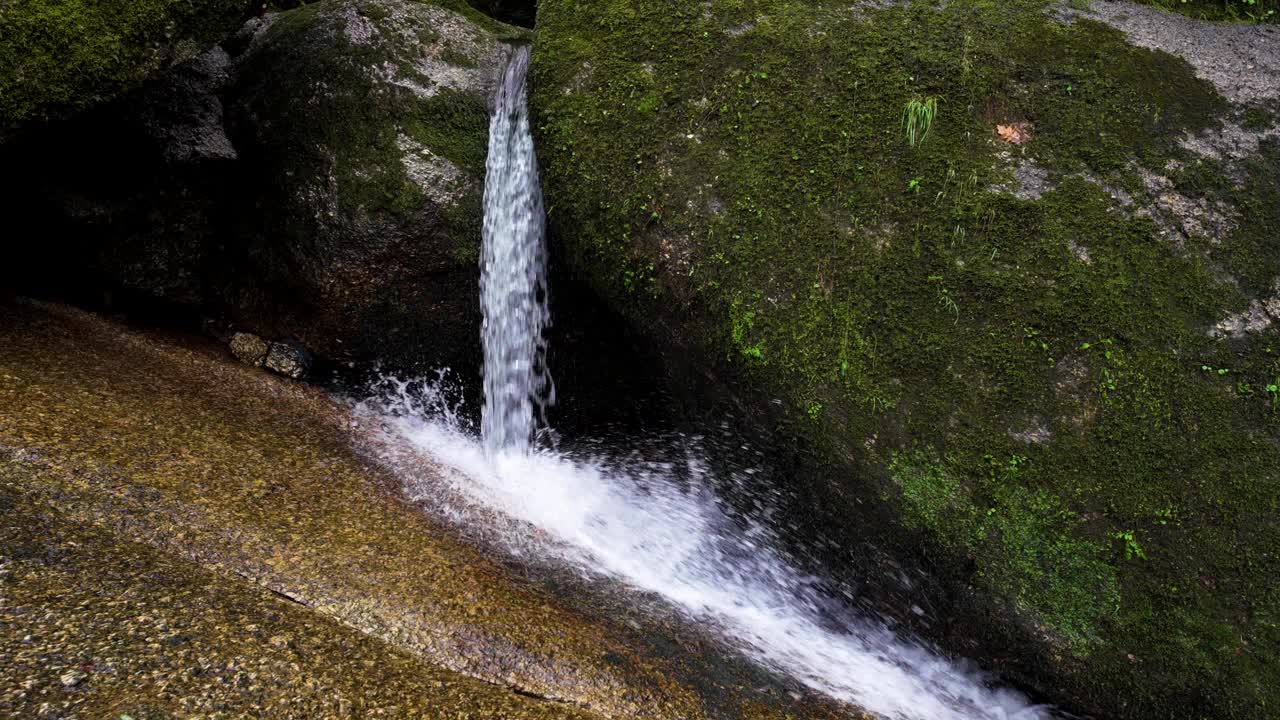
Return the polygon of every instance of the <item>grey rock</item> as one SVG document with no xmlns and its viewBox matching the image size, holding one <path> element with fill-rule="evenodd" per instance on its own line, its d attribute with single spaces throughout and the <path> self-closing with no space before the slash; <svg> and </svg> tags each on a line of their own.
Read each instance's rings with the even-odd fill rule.
<svg viewBox="0 0 1280 720">
<path fill-rule="evenodd" d="M 479 318 L 475 301 L 489 99 L 509 50 L 495 34 L 465 14 L 438 4 L 388 0 L 334 0 L 277 16 L 267 32 L 264 23 L 248 24 L 232 43 L 234 84 L 224 96 L 229 136 L 246 166 L 239 237 L 245 255 L 263 263 L 241 277 L 253 277 L 253 290 L 238 297 L 242 321 L 272 335 L 294 337 L 318 354 L 336 358 L 423 359 L 438 365 L 473 366 L 476 361 Z M 452 128 L 448 134 L 422 131 L 442 124 Z"/>
<path fill-rule="evenodd" d="M 1177 55 L 1187 61 L 1199 76 L 1214 84 L 1221 94 L 1233 102 L 1247 103 L 1280 97 L 1280 29 L 1275 26 L 1205 22 L 1153 7 L 1120 0 L 1093 1 L 1083 15 L 1120 29 L 1136 45 Z"/>
<path fill-rule="evenodd" d="M 231 62 L 228 52 L 216 46 L 191 62 L 177 67 L 164 76 L 163 81 L 149 84 L 143 92 L 143 105 L 140 118 L 148 132 L 163 149 L 165 161 L 172 163 L 191 163 L 206 160 L 235 160 L 238 156 L 225 131 L 223 107 L 219 95 L 229 84 Z"/>
<path fill-rule="evenodd" d="M 267 359 L 269 348 L 268 344 L 259 337 L 250 333 L 238 332 L 232 336 L 230 343 L 230 349 L 233 355 L 242 362 L 251 365 L 261 367 Z"/>
<path fill-rule="evenodd" d="M 411 0 L 332 0 L 251 20 L 219 46 L 162 73 L 112 104 L 1 151 L 0 208 L 13 225 L 49 226 L 52 242 L 20 244 L 17 256 L 0 265 L 0 283 L 27 293 L 107 289 L 190 307 L 269 337 L 293 337 L 315 353 L 343 361 L 375 359 L 395 364 L 470 367 L 478 366 L 480 312 L 476 301 L 489 100 L 517 29 L 497 30 L 468 12 Z"/>
<path fill-rule="evenodd" d="M 266 367 L 276 373 L 293 379 L 303 380 L 311 370 L 312 358 L 305 348 L 293 341 L 272 342 L 264 362 Z"/>
</svg>

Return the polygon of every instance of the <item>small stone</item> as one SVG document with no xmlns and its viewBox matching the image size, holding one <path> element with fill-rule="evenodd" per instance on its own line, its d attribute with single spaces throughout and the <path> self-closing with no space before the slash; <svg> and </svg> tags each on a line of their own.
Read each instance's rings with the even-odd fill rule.
<svg viewBox="0 0 1280 720">
<path fill-rule="evenodd" d="M 272 342 L 268 351 L 265 363 L 267 368 L 279 374 L 295 379 L 304 379 L 311 369 L 311 356 L 302 346 L 292 341 Z"/>
<path fill-rule="evenodd" d="M 60 680 L 63 686 L 67 688 L 73 688 L 84 682 L 87 678 L 88 674 L 78 669 L 68 671 L 60 676 Z"/>
<path fill-rule="evenodd" d="M 242 362 L 258 367 L 262 366 L 268 355 L 268 344 L 259 337 L 250 333 L 238 332 L 232 336 L 230 343 L 230 349 L 233 355 Z"/>
</svg>

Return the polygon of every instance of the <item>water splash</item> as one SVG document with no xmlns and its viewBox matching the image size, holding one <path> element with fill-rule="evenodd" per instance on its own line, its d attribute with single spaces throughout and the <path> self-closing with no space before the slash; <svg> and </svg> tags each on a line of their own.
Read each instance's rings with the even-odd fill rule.
<svg viewBox="0 0 1280 720">
<path fill-rule="evenodd" d="M 993 685 L 968 663 L 949 660 L 925 643 L 898 633 L 886 622 L 829 593 L 820 578 L 811 577 L 787 559 L 765 511 L 746 517 L 728 506 L 718 488 L 751 491 L 750 468 L 712 470 L 698 450 L 675 447 L 657 454 L 658 443 L 636 439 L 637 451 L 613 448 L 621 462 L 599 454 L 546 449 L 489 452 L 460 418 L 457 405 L 446 403 L 437 384 L 387 383 L 379 400 L 364 406 L 391 429 L 392 443 L 444 466 L 428 478 L 404 473 L 406 488 L 414 498 L 439 507 L 441 514 L 469 529 L 484 525 L 525 558 L 562 562 L 655 595 L 755 661 L 835 699 L 891 720 L 1047 720 L 1056 716 L 1048 708 L 1031 703 L 1019 692 Z"/>
<path fill-rule="evenodd" d="M 512 533 L 511 547 L 528 552 L 530 528 L 539 530 L 535 551 L 657 595 L 677 609 L 719 630 L 725 641 L 762 664 L 831 697 L 891 720 L 1044 720 L 1053 714 L 1014 691 L 990 686 L 978 671 L 946 659 L 921 642 L 900 636 L 886 623 L 828 595 L 821 584 L 789 562 L 768 522 L 733 515 L 716 490 L 738 482 L 732 477 L 717 477 L 694 452 L 621 464 L 532 446 L 544 405 L 554 395 L 545 367 L 547 325 L 545 219 L 524 89 L 530 50 L 515 50 L 494 106 L 487 168 L 481 296 L 484 315 L 484 398 L 479 439 L 461 423 L 455 406 L 435 383 L 385 382 L 381 397 L 363 408 L 381 415 L 402 446 L 444 466 L 444 481 L 405 474 L 406 485 L 415 498 L 440 505 L 460 496 L 480 510 L 471 514 L 460 504 L 437 510 L 467 526 L 485 522 Z"/>
<path fill-rule="evenodd" d="M 515 48 L 496 98 L 491 121 L 485 186 L 481 284 L 482 338 L 484 353 L 484 401 L 481 424 L 483 442 L 491 453 L 501 450 L 524 452 L 530 448 L 545 406 L 554 402 L 554 388 L 545 367 L 546 346 L 543 332 L 550 325 L 546 281 L 545 214 L 527 108 L 526 83 L 530 49 L 526 46 Z"/>
</svg>

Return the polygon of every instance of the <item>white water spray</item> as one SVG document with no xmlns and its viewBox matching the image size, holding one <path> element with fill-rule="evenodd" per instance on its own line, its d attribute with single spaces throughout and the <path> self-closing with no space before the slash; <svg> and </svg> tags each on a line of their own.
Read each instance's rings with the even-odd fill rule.
<svg viewBox="0 0 1280 720">
<path fill-rule="evenodd" d="M 540 399 L 547 390 L 542 333 L 549 320 L 545 301 L 543 213 L 524 96 L 528 51 L 520 49 L 508 68 L 493 119 L 486 192 L 483 282 L 485 373 L 481 440 L 459 423 L 460 416 L 435 384 L 389 382 L 381 399 L 365 406 L 381 411 L 404 445 L 444 465 L 444 489 L 439 480 L 406 475 L 407 488 L 417 499 L 439 505 L 447 496 L 466 500 L 436 510 L 472 527 L 481 522 L 508 529 L 513 549 L 529 549 L 657 595 L 695 620 L 719 631 L 725 641 L 756 661 L 833 698 L 891 720 L 1045 720 L 1053 714 L 1014 691 L 990 686 L 980 673 L 945 658 L 920 642 L 899 636 L 888 624 L 827 595 L 818 582 L 789 563 L 767 522 L 734 520 L 715 489 L 743 480 L 732 474 L 717 478 L 695 452 L 618 465 L 603 460 L 532 448 Z"/>
<path fill-rule="evenodd" d="M 527 108 L 526 81 L 530 49 L 524 46 L 515 48 L 495 101 L 491 122 L 485 188 L 481 287 L 484 395 L 482 414 L 482 437 L 490 453 L 501 450 L 528 451 L 544 406 L 554 401 L 553 390 L 545 366 L 544 330 L 549 324 L 546 281 L 545 214 Z"/>
</svg>

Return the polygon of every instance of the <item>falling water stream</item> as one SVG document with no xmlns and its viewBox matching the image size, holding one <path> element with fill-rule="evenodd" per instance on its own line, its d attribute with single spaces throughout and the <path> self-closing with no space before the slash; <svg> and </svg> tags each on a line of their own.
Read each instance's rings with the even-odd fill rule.
<svg viewBox="0 0 1280 720">
<path fill-rule="evenodd" d="M 383 398 L 390 425 L 410 447 L 444 464 L 452 490 L 486 509 L 535 527 L 555 541 L 544 551 L 587 572 L 613 578 L 631 587 L 657 595 L 681 612 L 722 630 L 725 641 L 756 662 L 867 712 L 896 720 L 1029 720 L 1053 717 L 1048 709 L 1030 704 L 1019 692 L 990 685 L 982 674 L 946 658 L 923 643 L 896 633 L 886 622 L 829 597 L 818 581 L 796 568 L 780 550 L 776 534 L 764 519 L 745 523 L 731 513 L 715 489 L 735 480 L 715 474 L 695 451 L 626 466 L 593 457 L 540 448 L 532 442 L 551 386 L 545 369 L 543 332 L 548 322 L 543 208 L 526 106 L 525 80 L 530 50 L 519 47 L 512 58 L 494 108 L 486 190 L 482 287 L 485 396 L 479 437 L 442 404 L 429 409 L 403 397 Z M 834 622 L 831 607 L 845 607 Z"/>
<path fill-rule="evenodd" d="M 515 48 L 495 101 L 490 127 L 490 144 L 486 168 L 481 279 L 484 403 L 482 410 L 482 438 L 489 451 L 528 451 L 544 406 L 555 399 L 545 365 L 544 330 L 549 323 L 546 280 L 545 215 L 526 103 L 526 80 L 530 51 L 527 46 Z"/>
</svg>

